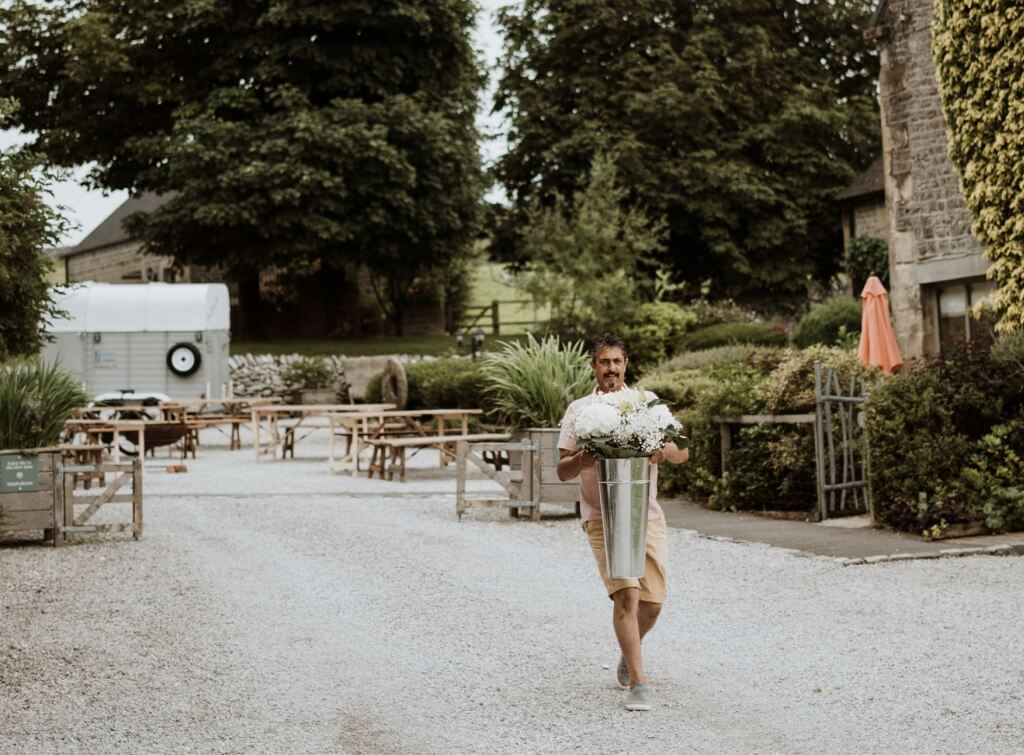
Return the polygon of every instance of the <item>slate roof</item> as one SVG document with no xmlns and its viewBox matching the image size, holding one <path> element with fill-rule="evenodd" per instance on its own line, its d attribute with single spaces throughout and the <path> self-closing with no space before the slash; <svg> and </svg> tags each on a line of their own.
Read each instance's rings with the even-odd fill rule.
<svg viewBox="0 0 1024 755">
<path fill-rule="evenodd" d="M 123 203 L 91 232 L 77 245 L 69 250 L 64 256 L 71 256 L 132 240 L 122 224 L 125 218 L 137 212 L 151 212 L 166 202 L 169 196 L 148 192 L 136 197 L 131 197 Z"/>
<path fill-rule="evenodd" d="M 837 200 L 852 199 L 878 193 L 884 194 L 884 163 L 883 158 L 880 154 L 876 160 L 847 187 L 836 196 Z"/>
</svg>

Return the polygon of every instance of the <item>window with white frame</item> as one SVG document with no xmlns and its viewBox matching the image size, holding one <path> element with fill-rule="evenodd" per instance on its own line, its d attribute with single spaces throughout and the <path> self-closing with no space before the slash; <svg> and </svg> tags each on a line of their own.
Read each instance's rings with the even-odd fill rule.
<svg viewBox="0 0 1024 755">
<path fill-rule="evenodd" d="M 944 352 L 957 343 L 978 342 L 988 338 L 992 326 L 991 317 L 979 310 L 980 306 L 989 301 L 994 290 L 994 285 L 988 280 L 977 280 L 942 286 L 937 289 L 940 349 Z"/>
</svg>

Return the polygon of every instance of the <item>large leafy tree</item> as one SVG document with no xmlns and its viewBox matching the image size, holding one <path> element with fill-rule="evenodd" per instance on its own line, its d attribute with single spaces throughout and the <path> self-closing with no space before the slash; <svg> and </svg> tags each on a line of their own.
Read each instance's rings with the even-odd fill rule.
<svg viewBox="0 0 1024 755">
<path fill-rule="evenodd" d="M 0 92 L 21 102 L 20 116 L 7 122 L 39 135 L 35 146 L 59 166 L 96 162 L 91 181 L 104 188 L 159 192 L 170 198 L 157 212 L 134 218 L 130 226 L 155 252 L 173 255 L 178 262 L 221 266 L 237 279 L 249 323 L 258 319 L 259 271 L 273 265 L 295 275 L 335 275 L 360 263 L 370 267 L 395 327 L 400 329 L 403 304 L 416 278 L 436 273 L 469 248 L 482 185 L 473 119 L 481 76 L 468 39 L 475 12 L 471 0 L 227 0 L 212 3 L 191 0 L 14 0 L 0 9 Z"/>
<path fill-rule="evenodd" d="M 1020 170 L 1024 160 L 1024 58 L 1019 54 L 1024 45 L 1024 20 L 1019 3 L 1005 0 L 983 0 L 967 3 L 937 1 L 934 34 L 934 53 L 945 115 L 948 124 L 950 156 L 960 175 L 967 206 L 972 214 L 974 235 L 987 246 L 987 254 L 992 263 L 990 271 L 998 286 L 994 301 L 1000 329 L 1024 327 L 1024 173 Z"/>
<path fill-rule="evenodd" d="M 56 176 L 39 164 L 39 157 L 25 150 L 0 150 L 0 360 L 13 356 L 36 354 L 42 345 L 43 337 L 41 326 L 45 318 L 56 313 L 48 288 L 47 276 L 50 263 L 44 251 L 45 247 L 55 245 L 66 229 L 66 220 L 46 202 L 47 185 Z M 0 100 L 0 112 L 12 106 Z"/>
<path fill-rule="evenodd" d="M 809 278 L 825 278 L 837 270 L 841 248 L 839 222 L 832 197 L 878 153 L 878 125 L 876 89 L 877 61 L 863 34 L 873 2 L 866 0 L 527 0 L 519 8 L 506 8 L 499 17 L 508 35 L 496 107 L 506 111 L 511 122 L 510 149 L 496 169 L 517 210 L 502 237 L 503 251 L 514 258 L 523 251 L 513 231 L 532 202 L 572 195 L 575 180 L 599 150 L 614 149 L 622 182 L 653 215 L 665 217 L 670 231 L 663 261 L 687 293 L 781 301 L 803 297 Z"/>
</svg>

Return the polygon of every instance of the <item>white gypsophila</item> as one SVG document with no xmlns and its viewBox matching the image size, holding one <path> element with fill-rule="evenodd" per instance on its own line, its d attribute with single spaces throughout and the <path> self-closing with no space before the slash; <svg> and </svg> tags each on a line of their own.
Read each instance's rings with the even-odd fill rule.
<svg viewBox="0 0 1024 755">
<path fill-rule="evenodd" d="M 577 416 L 573 430 L 575 435 L 579 438 L 587 438 L 612 434 L 619 426 L 621 419 L 621 415 L 615 407 L 599 402 L 593 402 L 584 407 Z"/>
<path fill-rule="evenodd" d="M 618 446 L 633 448 L 645 455 L 652 453 L 663 446 L 665 435 L 665 431 L 674 421 L 669 413 L 669 421 L 665 420 L 664 413 L 655 410 L 664 407 L 644 407 L 624 415 L 618 429 L 613 434 L 613 440 Z"/>
</svg>

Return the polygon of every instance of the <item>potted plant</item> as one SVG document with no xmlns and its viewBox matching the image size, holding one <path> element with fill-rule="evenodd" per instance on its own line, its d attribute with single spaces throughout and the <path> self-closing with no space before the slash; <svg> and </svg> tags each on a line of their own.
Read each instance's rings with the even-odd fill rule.
<svg viewBox="0 0 1024 755">
<path fill-rule="evenodd" d="M 526 343 L 505 343 L 500 351 L 487 356 L 482 368 L 487 384 L 485 393 L 495 417 L 506 423 L 524 439 L 528 439 L 534 447 L 533 472 L 536 501 L 541 494 L 554 500 L 575 500 L 578 490 L 577 482 L 563 483 L 557 479 L 559 423 L 569 403 L 588 394 L 594 388 L 594 378 L 582 342 L 561 343 L 556 336 L 549 336 L 539 341 L 529 334 Z M 512 468 L 520 467 L 519 453 L 512 451 L 508 456 Z M 554 487 L 568 486 L 559 494 Z"/>
<path fill-rule="evenodd" d="M 58 525 L 63 524 L 64 506 L 64 490 L 60 450 L 57 446 L 66 421 L 76 408 L 84 405 L 87 398 L 73 377 L 55 365 L 48 365 L 36 360 L 14 360 L 0 365 L 0 528 L 7 530 L 30 530 L 41 529 L 52 534 L 56 544 Z"/>
<path fill-rule="evenodd" d="M 287 364 L 282 372 L 282 379 L 292 392 L 296 402 L 303 404 L 332 404 L 337 402 L 336 373 L 324 358 L 318 357 L 300 357 Z"/>
</svg>

